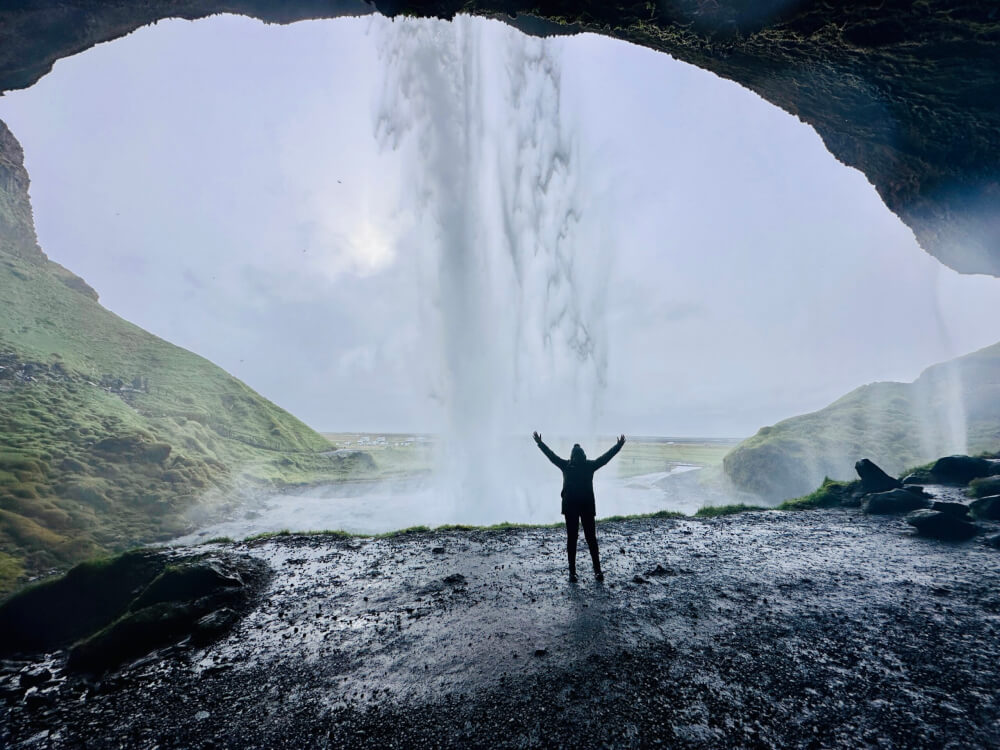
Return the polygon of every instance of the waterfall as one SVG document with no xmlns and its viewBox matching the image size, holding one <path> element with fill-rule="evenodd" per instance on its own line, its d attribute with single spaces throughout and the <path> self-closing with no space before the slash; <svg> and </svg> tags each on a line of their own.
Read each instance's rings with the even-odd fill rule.
<svg viewBox="0 0 1000 750">
<path fill-rule="evenodd" d="M 561 109 L 561 73 L 558 49 L 552 42 L 527 37 L 499 23 L 459 17 L 453 22 L 408 19 L 375 26 L 384 73 L 375 120 L 375 134 L 384 149 L 398 151 L 405 166 L 399 212 L 410 220 L 399 250 L 411 256 L 426 304 L 420 315 L 433 370 L 426 375 L 446 414 L 442 474 L 458 518 L 477 522 L 550 518 L 559 497 L 541 497 L 535 489 L 544 460 L 530 442 L 531 429 L 552 430 L 582 440 L 593 433 L 606 385 L 605 295 L 610 259 L 598 210 L 588 204 L 573 132 Z"/>
</svg>

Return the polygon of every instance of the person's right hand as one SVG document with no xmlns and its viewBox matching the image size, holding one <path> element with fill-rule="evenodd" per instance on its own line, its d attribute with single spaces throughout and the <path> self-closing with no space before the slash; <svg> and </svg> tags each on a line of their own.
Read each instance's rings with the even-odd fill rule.
<svg viewBox="0 0 1000 750">
<path fill-rule="evenodd" d="M 540 434 L 536 431 L 534 432 L 533 433 L 533 437 L 536 443 L 540 443 L 542 442 L 542 438 Z"/>
<path fill-rule="evenodd" d="M 617 443 L 619 447 L 623 446 L 625 444 L 626 440 L 626 439 L 623 433 L 618 439 Z"/>
</svg>

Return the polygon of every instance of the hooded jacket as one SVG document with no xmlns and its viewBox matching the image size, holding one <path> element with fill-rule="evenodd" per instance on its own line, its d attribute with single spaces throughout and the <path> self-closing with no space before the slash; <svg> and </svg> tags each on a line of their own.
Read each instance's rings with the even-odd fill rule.
<svg viewBox="0 0 1000 750">
<path fill-rule="evenodd" d="M 574 514 L 582 516 L 596 516 L 595 497 L 593 487 L 593 476 L 596 471 L 608 463 L 620 450 L 623 445 L 616 443 L 612 448 L 595 460 L 587 460 L 583 451 L 575 446 L 570 461 L 559 457 L 543 442 L 539 441 L 538 446 L 550 461 L 562 471 L 564 480 L 561 496 L 562 500 L 561 512 L 565 515 Z"/>
</svg>

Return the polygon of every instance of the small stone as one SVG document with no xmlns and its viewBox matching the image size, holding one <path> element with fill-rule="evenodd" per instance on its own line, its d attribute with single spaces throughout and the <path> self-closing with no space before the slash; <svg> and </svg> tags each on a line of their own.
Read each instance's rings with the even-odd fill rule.
<svg viewBox="0 0 1000 750">
<path fill-rule="evenodd" d="M 647 577 L 670 576 L 676 576 L 677 572 L 670 568 L 666 568 L 659 564 L 655 568 L 646 572 L 645 574 Z"/>
<path fill-rule="evenodd" d="M 445 547 L 441 546 L 438 546 L 431 549 L 432 554 L 444 554 L 446 551 Z"/>
<path fill-rule="evenodd" d="M 540 657 L 545 656 L 548 652 L 546 648 L 536 648 L 534 652 L 535 657 Z"/>
<path fill-rule="evenodd" d="M 640 584 L 649 584 L 650 582 L 641 576 L 637 574 L 632 579 L 633 583 Z"/>
<path fill-rule="evenodd" d="M 20 684 L 22 688 L 42 685 L 48 682 L 52 679 L 52 673 L 47 667 L 38 667 L 31 669 L 25 669 L 20 672 Z"/>
<path fill-rule="evenodd" d="M 199 721 L 201 721 L 210 718 L 210 712 L 203 710 L 196 713 L 194 718 Z"/>
</svg>

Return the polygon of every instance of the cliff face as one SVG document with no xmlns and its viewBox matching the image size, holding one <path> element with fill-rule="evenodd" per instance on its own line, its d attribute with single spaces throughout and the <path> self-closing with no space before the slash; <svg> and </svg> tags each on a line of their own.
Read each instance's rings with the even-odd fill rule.
<svg viewBox="0 0 1000 750">
<path fill-rule="evenodd" d="M 44 262 L 45 258 L 38 245 L 34 227 L 31 207 L 28 198 L 29 179 L 23 164 L 23 152 L 20 145 L 3 122 L 0 120 L 0 253 L 17 256 L 26 260 L 37 262 Z"/>
<path fill-rule="evenodd" d="M 653 4 L 604 3 L 595 1 L 520 3 L 509 0 L 375 0 L 374 7 L 387 14 L 451 17 L 459 11 L 502 18 L 530 34 L 596 32 L 665 52 L 739 83 L 814 127 L 837 159 L 864 172 L 892 211 L 912 228 L 924 249 L 961 272 L 1000 275 L 1000 75 L 1000 9 L 995 4 L 956 0 L 875 0 L 835 3 L 814 0 L 666 0 Z M 29 86 L 48 71 L 56 60 L 165 17 L 198 18 L 221 12 L 239 13 L 276 23 L 369 13 L 374 9 L 360 0 L 321 0 L 197 2 L 193 0 L 149 0 L 127 4 L 74 0 L 42 0 L 0 9 L 0 91 Z"/>
<path fill-rule="evenodd" d="M 4 123 L 0 120 L 0 256 L 13 256 L 32 265 L 42 266 L 70 288 L 97 301 L 98 295 L 85 281 L 62 266 L 48 259 L 38 244 L 28 190 L 30 181 L 23 163 L 23 151 L 19 143 Z"/>
<path fill-rule="evenodd" d="M 20 144 L 0 122 L 0 346 L 0 597 L 31 576 L 96 554 L 191 532 L 194 514 L 212 515 L 246 486 L 261 487 L 316 478 L 341 479 L 359 464 L 344 464 L 324 455 L 330 444 L 311 429 L 211 363 L 130 324 L 102 307 L 92 289 L 70 272 L 47 258 L 37 244 Z"/>
</svg>

